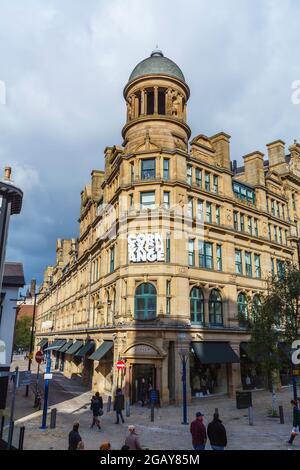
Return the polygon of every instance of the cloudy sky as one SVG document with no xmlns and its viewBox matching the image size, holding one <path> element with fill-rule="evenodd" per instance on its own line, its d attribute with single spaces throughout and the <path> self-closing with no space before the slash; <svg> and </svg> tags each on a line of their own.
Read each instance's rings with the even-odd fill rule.
<svg viewBox="0 0 300 470">
<path fill-rule="evenodd" d="M 0 104 L 0 172 L 6 164 L 12 165 L 14 179 L 22 188 L 25 194 L 22 214 L 13 218 L 10 229 L 7 259 L 23 261 L 27 283 L 32 276 L 41 281 L 45 266 L 54 262 L 56 238 L 77 237 L 80 191 L 89 180 L 91 169 L 103 169 L 103 151 L 106 145 L 122 144 L 121 131 L 126 116 L 122 92 L 131 71 L 138 62 L 149 55 L 156 44 L 182 68 L 191 90 L 188 112 L 188 120 L 194 136 L 200 133 L 212 135 L 222 130 L 231 135 L 231 157 L 241 162 L 242 156 L 257 149 L 265 152 L 265 144 L 281 137 L 289 146 L 295 137 L 300 139 L 300 106 L 292 103 L 292 83 L 300 78 L 299 62 L 300 42 L 299 28 L 300 0 L 121 0 L 0 0 L 0 80 L 6 84 L 6 104 Z"/>
</svg>

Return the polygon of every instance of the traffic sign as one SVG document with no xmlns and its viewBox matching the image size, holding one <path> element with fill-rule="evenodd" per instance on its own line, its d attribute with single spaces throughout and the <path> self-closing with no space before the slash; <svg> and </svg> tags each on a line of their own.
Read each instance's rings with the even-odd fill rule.
<svg viewBox="0 0 300 470">
<path fill-rule="evenodd" d="M 126 362 L 122 360 L 119 360 L 116 362 L 116 366 L 117 370 L 122 370 L 126 367 L 125 363 Z"/>
<path fill-rule="evenodd" d="M 17 382 L 16 387 L 19 388 L 23 386 L 25 386 L 30 385 L 31 381 L 31 371 L 23 371 L 18 373 Z"/>
<path fill-rule="evenodd" d="M 39 364 L 43 361 L 44 355 L 42 351 L 40 350 L 36 352 L 35 357 L 36 362 Z"/>
<path fill-rule="evenodd" d="M 52 373 L 45 373 L 44 375 L 44 379 L 47 380 L 51 380 L 53 377 Z"/>
</svg>

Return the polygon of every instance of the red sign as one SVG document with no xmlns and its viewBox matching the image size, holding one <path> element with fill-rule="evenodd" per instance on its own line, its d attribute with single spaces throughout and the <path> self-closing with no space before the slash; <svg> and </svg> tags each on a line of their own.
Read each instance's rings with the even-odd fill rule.
<svg viewBox="0 0 300 470">
<path fill-rule="evenodd" d="M 37 351 L 35 355 L 35 358 L 36 362 L 40 364 L 43 361 L 44 355 L 42 351 Z"/>
<path fill-rule="evenodd" d="M 122 360 L 118 360 L 116 363 L 116 368 L 119 370 L 123 370 L 126 366 L 124 361 Z"/>
</svg>

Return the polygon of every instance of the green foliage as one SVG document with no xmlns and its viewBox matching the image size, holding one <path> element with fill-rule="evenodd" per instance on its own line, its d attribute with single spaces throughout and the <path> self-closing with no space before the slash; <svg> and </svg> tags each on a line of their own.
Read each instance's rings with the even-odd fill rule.
<svg viewBox="0 0 300 470">
<path fill-rule="evenodd" d="M 14 341 L 14 348 L 20 348 L 29 349 L 30 345 L 31 333 L 32 319 L 29 317 L 24 317 L 16 321 L 16 325 Z"/>
</svg>

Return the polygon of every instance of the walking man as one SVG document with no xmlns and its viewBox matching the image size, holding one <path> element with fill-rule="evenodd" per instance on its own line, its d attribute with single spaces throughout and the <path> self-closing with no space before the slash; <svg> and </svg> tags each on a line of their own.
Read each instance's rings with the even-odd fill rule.
<svg viewBox="0 0 300 470">
<path fill-rule="evenodd" d="M 99 430 L 101 430 L 100 421 L 100 416 L 102 416 L 103 412 L 103 402 L 102 398 L 99 393 L 100 392 L 96 392 L 95 396 L 92 398 L 91 403 L 91 408 L 93 415 L 93 420 L 91 426 L 92 429 L 96 423 Z"/>
<path fill-rule="evenodd" d="M 122 423 L 124 423 L 124 419 L 122 414 L 122 410 L 124 410 L 124 396 L 122 392 L 122 389 L 118 388 L 116 391 L 116 393 L 114 403 L 114 411 L 116 411 L 116 423 L 114 424 L 119 424 L 119 418 L 121 418 Z"/>
<path fill-rule="evenodd" d="M 218 413 L 213 414 L 213 421 L 208 424 L 207 431 L 208 438 L 209 438 L 212 450 L 217 450 L 224 451 L 226 446 L 227 446 L 227 439 L 226 430 L 219 417 Z"/>
<path fill-rule="evenodd" d="M 79 427 L 79 422 L 74 422 L 72 431 L 70 431 L 69 436 L 69 443 L 68 450 L 78 450 L 78 445 L 82 440 L 82 439 L 78 431 Z"/>
<path fill-rule="evenodd" d="M 298 396 L 297 401 L 291 400 L 291 404 L 293 405 L 293 426 L 290 438 L 286 443 L 292 445 L 295 438 L 299 433 L 300 431 L 300 396 L 299 398 Z"/>
<path fill-rule="evenodd" d="M 205 448 L 207 440 L 207 435 L 205 426 L 203 422 L 204 415 L 200 412 L 196 412 L 196 419 L 192 422 L 190 427 L 190 431 L 192 435 L 192 442 L 194 450 L 205 450 Z"/>
</svg>

